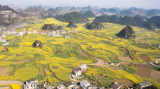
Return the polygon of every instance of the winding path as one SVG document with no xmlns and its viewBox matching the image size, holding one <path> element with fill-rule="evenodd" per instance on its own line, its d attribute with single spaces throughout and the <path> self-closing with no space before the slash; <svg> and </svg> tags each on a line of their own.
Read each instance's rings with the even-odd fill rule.
<svg viewBox="0 0 160 89">
<path fill-rule="evenodd" d="M 102 59 L 95 57 L 91 55 L 85 51 L 83 50 L 79 47 L 78 49 L 77 47 L 77 51 L 78 51 L 80 55 L 88 56 L 97 60 L 97 63 L 91 64 L 88 65 L 93 65 L 103 67 L 108 67 L 109 64 L 108 63 L 105 59 L 105 62 L 104 59 Z M 105 66 L 105 64 L 106 64 L 106 65 Z"/>
</svg>

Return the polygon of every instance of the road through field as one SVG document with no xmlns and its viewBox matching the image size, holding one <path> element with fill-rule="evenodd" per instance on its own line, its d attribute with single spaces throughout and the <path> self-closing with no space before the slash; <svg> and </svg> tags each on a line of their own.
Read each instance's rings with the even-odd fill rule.
<svg viewBox="0 0 160 89">
<path fill-rule="evenodd" d="M 0 85 L 8 85 L 13 84 L 17 84 L 22 86 L 24 83 L 20 81 L 8 80 L 0 80 Z"/>
<path fill-rule="evenodd" d="M 103 59 L 98 58 L 91 55 L 85 51 L 83 50 L 79 47 L 78 49 L 77 47 L 77 51 L 78 51 L 80 55 L 89 56 L 97 60 L 97 63 L 91 64 L 88 65 L 93 65 L 103 67 L 108 67 L 108 63 L 107 60 L 105 63 Z M 106 63 L 107 65 L 105 65 Z"/>
</svg>

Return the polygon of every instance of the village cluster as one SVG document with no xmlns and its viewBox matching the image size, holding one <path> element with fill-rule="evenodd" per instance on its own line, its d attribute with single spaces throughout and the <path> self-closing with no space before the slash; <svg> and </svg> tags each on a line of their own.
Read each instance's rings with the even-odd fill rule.
<svg viewBox="0 0 160 89">
<path fill-rule="evenodd" d="M 85 79 L 81 81 L 77 80 L 79 78 L 83 78 L 82 73 L 83 72 L 87 71 L 87 66 L 86 64 L 82 64 L 76 68 L 75 69 L 69 76 L 71 80 L 73 80 L 70 85 L 66 84 L 61 84 L 55 87 L 51 86 L 46 86 L 46 82 L 42 83 L 38 83 L 40 82 L 37 80 L 27 80 L 23 86 L 23 89 L 106 89 L 105 87 L 101 86 L 102 87 L 97 87 L 93 85 L 91 85 L 91 83 L 86 79 Z M 150 82 L 146 81 L 146 82 L 139 83 L 138 85 L 138 89 L 145 89 L 143 88 L 148 87 L 152 85 Z M 120 88 L 124 85 L 121 85 L 121 84 L 117 82 L 113 82 L 109 89 L 122 89 Z M 133 89 L 133 87 L 129 87 L 128 89 Z"/>
<path fill-rule="evenodd" d="M 42 32 L 34 31 L 33 32 L 24 30 L 20 32 L 12 31 L 2 31 L 1 30 L 2 34 L 0 37 L 0 42 L 2 42 L 4 46 L 7 45 L 11 44 L 4 39 L 3 38 L 7 36 L 5 35 L 19 36 L 21 36 L 27 33 L 28 34 L 46 34 L 52 37 L 54 37 L 63 36 L 60 34 L 66 34 L 66 31 L 65 30 L 59 31 L 46 32 Z M 67 35 L 63 37 L 66 39 L 69 39 L 70 37 L 71 36 Z M 2 30 L 3 30 L 3 29 L 2 28 Z"/>
</svg>

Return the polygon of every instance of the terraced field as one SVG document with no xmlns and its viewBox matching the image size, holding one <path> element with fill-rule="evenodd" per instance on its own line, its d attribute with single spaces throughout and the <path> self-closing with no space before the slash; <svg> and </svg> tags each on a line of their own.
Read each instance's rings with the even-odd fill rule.
<svg viewBox="0 0 160 89">
<path fill-rule="evenodd" d="M 159 87 L 160 89 L 160 84 L 156 82 L 151 79 L 145 78 L 143 76 L 139 76 L 135 74 L 122 70 L 114 70 L 106 66 L 105 62 L 113 62 L 116 64 L 123 62 L 130 63 L 145 63 L 149 61 L 153 61 L 158 58 L 160 58 L 160 54 L 159 45 L 160 41 L 159 36 L 160 38 L 160 32 L 159 34 L 160 29 L 156 29 L 156 32 L 152 32 L 142 28 L 134 27 L 133 28 L 136 34 L 136 37 L 142 37 L 137 39 L 124 39 L 118 38 L 115 34 L 122 30 L 125 26 L 116 24 L 108 23 L 103 23 L 106 29 L 100 30 L 88 30 L 83 27 L 87 23 L 77 24 L 78 28 L 69 28 L 65 27 L 68 23 L 58 21 L 52 18 L 47 19 L 41 19 L 36 21 L 31 24 L 26 25 L 24 28 L 16 30 L 20 32 L 24 30 L 32 31 L 36 31 L 39 33 L 25 34 L 21 36 L 16 36 L 8 35 L 4 39 L 11 43 L 4 47 L 1 44 L 0 49 L 0 66 L 3 72 L 0 76 L 0 80 L 19 80 L 23 82 L 30 79 L 37 79 L 41 82 L 46 81 L 55 86 L 72 80 L 69 79 L 69 74 L 73 71 L 75 67 L 79 66 L 81 63 L 89 65 L 88 70 L 84 74 L 85 78 L 89 80 L 94 83 L 94 78 L 97 78 L 98 81 L 103 81 L 108 80 L 113 81 L 113 79 L 126 79 L 130 80 L 136 84 L 142 82 L 148 79 L 151 83 Z M 45 31 L 41 29 L 43 25 L 49 23 L 53 23 L 59 26 L 63 26 L 63 30 L 65 30 L 67 34 L 60 34 L 61 36 L 56 37 L 52 37 L 46 34 L 39 34 L 43 32 L 51 33 L 53 31 Z M 43 46 L 42 48 L 35 48 L 31 46 L 36 39 L 42 42 Z M 103 66 L 90 65 L 97 63 L 97 59 L 100 59 L 104 63 Z M 144 60 L 142 55 L 145 55 L 150 59 Z M 69 35 L 71 39 L 66 39 L 63 37 Z M 87 55 L 79 50 L 81 49 L 87 53 Z M 109 86 L 102 83 L 97 83 L 107 86 Z M 118 59 L 121 58 L 126 57 L 126 59 Z M 5 71 L 2 69 L 4 68 L 8 69 Z M 136 51 L 135 54 L 131 52 Z M 96 77 L 100 75 L 102 77 Z"/>
</svg>

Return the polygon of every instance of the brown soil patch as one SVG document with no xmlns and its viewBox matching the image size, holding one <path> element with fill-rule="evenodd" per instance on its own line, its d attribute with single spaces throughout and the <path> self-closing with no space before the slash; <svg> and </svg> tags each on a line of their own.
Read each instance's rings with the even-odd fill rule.
<svg viewBox="0 0 160 89">
<path fill-rule="evenodd" d="M 132 61 L 132 59 L 128 56 L 129 57 L 124 57 L 123 55 L 119 55 L 118 59 L 122 61 Z"/>
<path fill-rule="evenodd" d="M 47 33 L 48 31 L 41 30 L 39 31 L 37 32 L 39 33 Z"/>
<path fill-rule="evenodd" d="M 126 65 L 130 67 L 133 66 L 135 66 L 135 64 L 131 63 L 121 63 L 121 65 Z"/>
<path fill-rule="evenodd" d="M 103 60 L 105 59 L 101 59 L 93 56 L 84 51 L 79 47 L 78 49 L 77 47 L 77 51 L 78 51 L 80 55 L 89 56 L 97 60 L 97 63 L 91 64 L 89 65 L 94 65 L 104 67 L 109 67 L 107 66 L 108 64 L 108 62 L 106 61 Z M 103 64 L 107 64 L 107 65 L 105 65 Z"/>
<path fill-rule="evenodd" d="M 14 61 L 13 64 L 18 64 L 30 61 L 31 60 L 23 60 L 19 61 Z"/>
<path fill-rule="evenodd" d="M 120 67 L 116 66 L 110 66 L 108 67 L 114 70 L 124 70 Z"/>
<path fill-rule="evenodd" d="M 160 83 L 160 71 L 152 70 L 151 75 L 150 73 L 150 78 L 154 80 L 155 81 Z"/>
<path fill-rule="evenodd" d="M 132 63 L 122 63 L 119 65 L 127 65 L 127 66 L 131 64 Z"/>
<path fill-rule="evenodd" d="M 8 67 L 0 67 L 0 76 L 9 76 L 8 69 L 9 71 Z"/>
<path fill-rule="evenodd" d="M 132 55 L 135 55 L 137 51 L 133 50 L 131 52 Z"/>
<path fill-rule="evenodd" d="M 54 66 L 51 68 L 55 69 L 59 69 L 59 67 L 58 66 Z"/>
<path fill-rule="evenodd" d="M 125 87 L 126 88 L 131 87 L 135 84 L 130 80 L 126 79 L 113 79 L 114 81 L 119 83 Z"/>
<path fill-rule="evenodd" d="M 58 53 L 62 53 L 62 51 L 58 50 L 55 51 Z"/>
<path fill-rule="evenodd" d="M 155 67 L 145 64 L 138 64 L 136 65 L 137 69 L 136 74 L 141 76 L 149 78 L 147 77 L 149 77 L 151 72 L 154 68 Z"/>
<path fill-rule="evenodd" d="M 84 51 L 83 53 L 83 49 L 82 51 L 80 47 L 78 48 L 77 49 L 77 50 L 80 55 L 88 56 Z"/>
<path fill-rule="evenodd" d="M 148 56 L 144 55 L 140 55 L 139 58 L 140 58 L 145 62 L 150 62 L 151 60 Z"/>
</svg>

